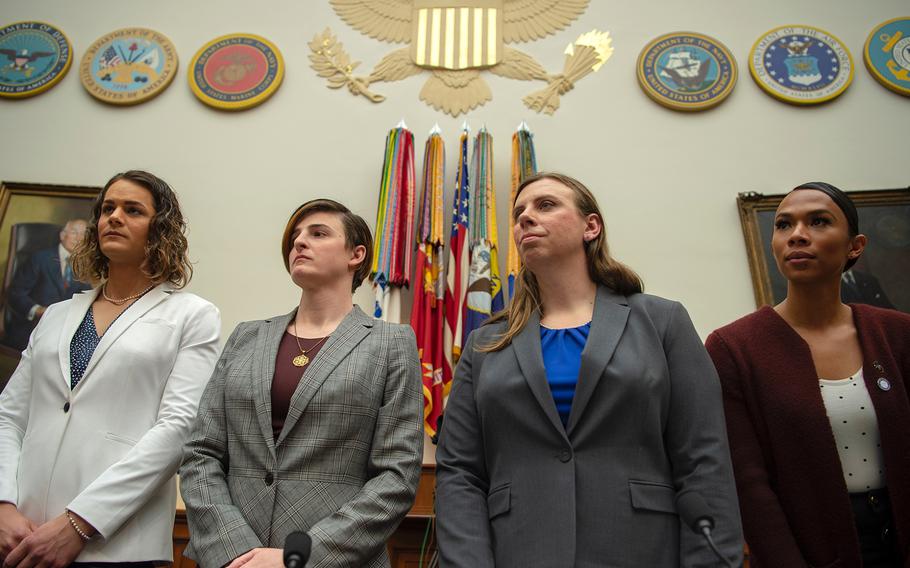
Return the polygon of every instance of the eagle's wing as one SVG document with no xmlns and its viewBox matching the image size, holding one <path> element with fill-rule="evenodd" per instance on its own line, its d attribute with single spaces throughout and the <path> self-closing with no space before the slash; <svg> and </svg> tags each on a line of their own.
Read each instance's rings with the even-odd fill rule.
<svg viewBox="0 0 910 568">
<path fill-rule="evenodd" d="M 17 55 L 17 51 L 10 49 L 0 49 L 0 54 L 2 54 L 6 56 L 8 60 L 13 61 Z"/>
<path fill-rule="evenodd" d="M 507 43 L 532 41 L 543 38 L 566 27 L 574 20 L 583 13 L 589 4 L 589 0 L 505 0 L 503 10 L 503 41 Z"/>
<path fill-rule="evenodd" d="M 394 51 L 385 56 L 376 66 L 369 77 L 370 81 L 398 81 L 419 73 L 424 70 L 415 64 L 410 56 L 410 48 L 406 47 Z"/>
<path fill-rule="evenodd" d="M 411 12 L 412 8 L 410 0 L 330 0 L 331 5 L 337 14 L 348 24 L 368 36 L 382 41 L 400 43 L 409 41 L 411 34 Z"/>
</svg>

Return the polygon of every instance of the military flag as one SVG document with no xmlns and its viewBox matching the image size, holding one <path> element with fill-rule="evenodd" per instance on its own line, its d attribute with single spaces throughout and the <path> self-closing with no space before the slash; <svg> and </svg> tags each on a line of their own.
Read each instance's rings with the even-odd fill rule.
<svg viewBox="0 0 910 568">
<path fill-rule="evenodd" d="M 452 377 L 452 368 L 445 356 L 443 341 L 445 289 L 443 248 L 444 242 L 443 198 L 445 179 L 445 147 L 437 125 L 427 140 L 425 147 L 421 194 L 417 211 L 416 241 L 417 245 L 414 294 L 411 323 L 416 335 L 419 358 L 421 362 L 424 402 L 424 427 L 429 436 L 436 435 L 438 418 L 442 414 L 444 399 L 448 392 Z"/>
<path fill-rule="evenodd" d="M 536 156 L 533 139 L 533 135 L 523 120 L 512 137 L 511 188 L 509 203 L 509 217 L 510 227 L 513 222 L 512 217 L 512 207 L 515 201 L 517 188 L 527 177 L 537 172 Z M 515 280 L 520 268 L 521 262 L 515 243 L 510 234 L 508 238 L 507 277 L 509 292 L 510 300 L 514 294 Z"/>
<path fill-rule="evenodd" d="M 463 342 L 467 339 L 470 332 L 477 328 L 493 314 L 505 307 L 498 263 L 498 246 L 493 159 L 493 136 L 482 127 L 475 138 L 472 156 L 473 185 L 471 187 L 469 235 L 469 257 L 470 267 L 465 298 L 465 320 L 463 332 Z"/>
<path fill-rule="evenodd" d="M 414 136 L 403 122 L 388 133 L 379 194 L 371 275 L 375 300 L 374 305 L 374 317 L 387 321 L 399 322 L 401 317 L 401 288 L 409 285 L 413 250 L 415 191 Z"/>
</svg>

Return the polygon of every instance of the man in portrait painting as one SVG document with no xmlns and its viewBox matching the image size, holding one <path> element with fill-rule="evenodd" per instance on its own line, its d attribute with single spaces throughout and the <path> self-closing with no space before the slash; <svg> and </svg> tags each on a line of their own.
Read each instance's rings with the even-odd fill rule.
<svg viewBox="0 0 910 568">
<path fill-rule="evenodd" d="M 76 293 L 88 290 L 91 286 L 75 279 L 69 259 L 72 253 L 81 242 L 86 231 L 87 223 L 82 219 L 70 219 L 61 230 L 57 246 L 39 250 L 30 255 L 15 272 L 8 293 L 7 308 L 11 313 L 3 343 L 20 351 L 26 347 L 30 334 L 49 305 L 70 298 Z"/>
</svg>

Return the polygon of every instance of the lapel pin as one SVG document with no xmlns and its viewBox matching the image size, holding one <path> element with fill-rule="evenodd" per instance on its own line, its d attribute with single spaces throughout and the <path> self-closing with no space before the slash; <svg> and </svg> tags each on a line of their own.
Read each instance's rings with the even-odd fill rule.
<svg viewBox="0 0 910 568">
<path fill-rule="evenodd" d="M 889 391 L 891 387 L 890 381 L 886 377 L 881 377 L 877 379 L 876 383 L 880 390 L 885 391 Z"/>
<path fill-rule="evenodd" d="M 872 362 L 874 363 L 872 364 L 873 368 L 880 372 L 883 372 L 883 367 L 877 360 Z"/>
</svg>

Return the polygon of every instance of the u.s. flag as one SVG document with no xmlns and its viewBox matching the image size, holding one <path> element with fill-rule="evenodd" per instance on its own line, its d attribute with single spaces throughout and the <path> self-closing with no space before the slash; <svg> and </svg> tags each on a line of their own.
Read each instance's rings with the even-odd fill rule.
<svg viewBox="0 0 910 568">
<path fill-rule="evenodd" d="M 444 345 L 446 359 L 454 366 L 457 362 L 463 346 L 462 337 L 464 321 L 464 303 L 468 280 L 468 249 L 466 241 L 469 215 L 468 135 L 466 130 L 461 134 L 459 161 L 454 198 L 452 229 L 450 236 L 448 261 L 446 277 Z"/>
<path fill-rule="evenodd" d="M 502 0 L 414 0 L 412 14 L 411 58 L 418 66 L 457 70 L 492 66 L 497 64 L 502 56 Z"/>
</svg>

